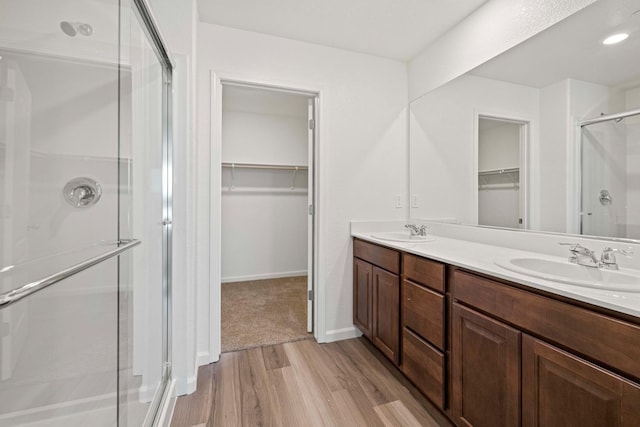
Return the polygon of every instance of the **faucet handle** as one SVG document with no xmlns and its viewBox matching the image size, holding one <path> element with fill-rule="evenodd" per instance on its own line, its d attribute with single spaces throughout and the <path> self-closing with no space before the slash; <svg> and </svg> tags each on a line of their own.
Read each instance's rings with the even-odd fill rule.
<svg viewBox="0 0 640 427">
<path fill-rule="evenodd" d="M 618 266 L 616 260 L 615 253 L 619 253 L 624 256 L 629 257 L 633 254 L 633 250 L 615 249 L 609 247 L 605 247 L 601 255 L 601 262 L 604 267 L 608 269 L 612 269 L 617 270 Z"/>
<path fill-rule="evenodd" d="M 590 253 L 590 250 L 578 243 L 560 242 L 559 245 L 564 246 L 570 246 L 570 251 L 576 253 L 586 253 L 588 250 Z"/>
<path fill-rule="evenodd" d="M 629 257 L 635 253 L 631 250 L 629 248 L 629 250 L 607 247 L 606 246 L 603 250 L 602 257 L 603 261 L 606 259 L 613 258 L 614 263 L 615 262 L 615 258 L 614 253 L 618 253 L 624 256 Z"/>
</svg>

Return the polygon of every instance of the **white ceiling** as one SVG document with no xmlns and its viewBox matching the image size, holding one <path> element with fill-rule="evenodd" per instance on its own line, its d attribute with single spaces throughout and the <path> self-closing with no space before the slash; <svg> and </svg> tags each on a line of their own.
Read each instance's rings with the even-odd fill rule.
<svg viewBox="0 0 640 427">
<path fill-rule="evenodd" d="M 343 49 L 406 61 L 410 60 L 429 44 L 455 25 L 487 0 L 280 0 L 276 1 L 254 0 L 198 0 L 200 21 Z"/>
<path fill-rule="evenodd" d="M 633 14 L 640 9 L 640 0 L 599 0 L 581 11 L 470 72 L 474 75 L 540 88 L 567 78 L 571 78 L 612 87 L 636 85 L 640 76 L 640 12 Z M 627 40 L 617 45 L 606 46 L 601 43 L 607 36 L 618 32 L 626 32 L 631 35 Z"/>
</svg>

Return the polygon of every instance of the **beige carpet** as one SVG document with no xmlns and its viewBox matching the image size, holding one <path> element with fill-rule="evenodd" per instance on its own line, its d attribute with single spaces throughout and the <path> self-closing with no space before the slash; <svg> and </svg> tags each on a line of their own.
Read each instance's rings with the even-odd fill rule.
<svg viewBox="0 0 640 427">
<path fill-rule="evenodd" d="M 311 338 L 313 336 L 306 333 L 307 313 L 307 276 L 231 283 L 222 283 L 222 353 L 226 352 Z"/>
</svg>

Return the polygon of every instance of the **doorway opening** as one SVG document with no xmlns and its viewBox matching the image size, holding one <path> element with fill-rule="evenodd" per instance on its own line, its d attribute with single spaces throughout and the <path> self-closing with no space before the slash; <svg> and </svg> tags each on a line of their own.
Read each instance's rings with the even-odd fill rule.
<svg viewBox="0 0 640 427">
<path fill-rule="evenodd" d="M 513 228 L 527 228 L 526 182 L 526 150 L 528 131 L 528 122 L 510 119 L 485 116 L 479 115 L 477 123 L 477 180 L 478 184 L 477 207 L 478 225 Z"/>
<path fill-rule="evenodd" d="M 314 225 L 313 212 L 314 188 L 315 116 L 316 94 L 222 81 L 221 154 L 221 266 L 221 352 L 225 352 L 310 338 L 313 331 Z"/>
</svg>

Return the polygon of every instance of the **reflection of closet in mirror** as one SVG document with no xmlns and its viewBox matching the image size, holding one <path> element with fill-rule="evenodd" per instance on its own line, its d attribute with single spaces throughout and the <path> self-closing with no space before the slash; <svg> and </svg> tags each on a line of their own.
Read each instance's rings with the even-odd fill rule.
<svg viewBox="0 0 640 427">
<path fill-rule="evenodd" d="M 510 120 L 478 116 L 478 224 L 483 225 L 514 228 L 521 228 L 525 227 L 523 191 L 521 189 L 521 161 L 526 135 L 526 123 Z"/>
</svg>

